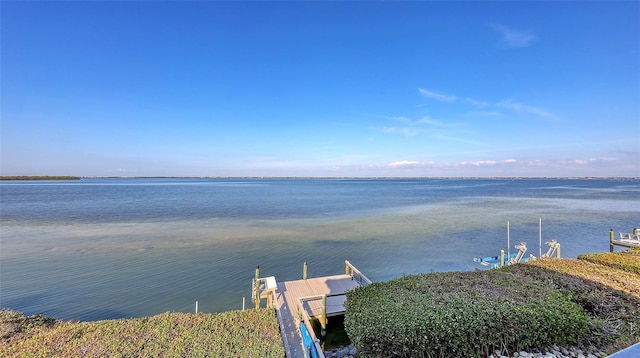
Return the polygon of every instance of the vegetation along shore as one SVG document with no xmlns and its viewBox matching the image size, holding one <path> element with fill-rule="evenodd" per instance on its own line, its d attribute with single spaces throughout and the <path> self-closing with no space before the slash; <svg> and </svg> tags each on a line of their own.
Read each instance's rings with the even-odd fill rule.
<svg viewBox="0 0 640 358">
<path fill-rule="evenodd" d="M 82 178 L 75 176 L 0 176 L 0 180 L 14 181 L 15 180 L 79 180 Z"/>
<path fill-rule="evenodd" d="M 605 356 L 640 341 L 640 247 L 624 251 L 582 255 L 577 259 L 544 259 L 487 271 L 433 273 L 407 276 L 358 288 L 348 294 L 345 327 L 359 357 L 461 357 L 535 356 L 525 352 L 533 352 L 541 356 Z M 89 322 L 65 322 L 41 315 L 25 316 L 18 312 L 6 309 L 0 311 L 0 357 L 43 356 L 123 356 L 148 357 L 165 356 L 284 357 L 284 350 L 275 313 L 271 308 L 211 314 L 166 313 L 150 317 Z"/>
</svg>

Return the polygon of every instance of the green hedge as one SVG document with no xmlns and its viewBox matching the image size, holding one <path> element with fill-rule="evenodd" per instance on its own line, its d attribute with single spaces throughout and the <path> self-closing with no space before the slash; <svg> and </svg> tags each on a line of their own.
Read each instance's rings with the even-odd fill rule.
<svg viewBox="0 0 640 358">
<path fill-rule="evenodd" d="M 628 250 L 611 253 L 600 253 L 579 255 L 577 259 L 585 260 L 590 262 L 615 268 L 625 271 L 637 274 L 640 274 L 640 248 L 633 248 Z"/>
<path fill-rule="evenodd" d="M 497 350 L 510 352 L 545 347 L 553 344 L 572 345 L 579 341 L 587 332 L 586 317 L 581 308 L 556 290 L 503 270 L 476 272 L 437 273 L 407 276 L 384 283 L 375 283 L 348 293 L 346 304 L 345 328 L 351 340 L 362 357 L 424 357 L 487 356 Z"/>
<path fill-rule="evenodd" d="M 629 345 L 640 342 L 640 284 L 640 275 L 623 271 L 618 269 L 581 260 L 571 259 L 547 259 L 533 261 L 505 268 L 506 271 L 554 289 L 569 298 L 581 307 L 587 316 L 589 332 L 584 338 L 582 344 L 596 346 L 607 352 L 612 353 Z"/>
</svg>

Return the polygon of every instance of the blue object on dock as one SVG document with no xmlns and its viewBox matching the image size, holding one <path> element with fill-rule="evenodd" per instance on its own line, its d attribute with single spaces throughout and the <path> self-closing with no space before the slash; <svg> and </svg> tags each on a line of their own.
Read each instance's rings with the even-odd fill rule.
<svg viewBox="0 0 640 358">
<path fill-rule="evenodd" d="M 501 256 L 489 256 L 491 257 L 474 258 L 474 261 L 480 263 L 485 266 L 488 266 L 492 268 L 497 268 L 501 266 L 500 257 Z M 515 259 L 518 254 L 519 253 L 513 253 L 509 254 L 505 254 L 504 257 L 504 264 L 508 266 L 510 259 Z"/>
<path fill-rule="evenodd" d="M 300 322 L 300 330 L 302 337 L 304 349 L 304 358 L 318 358 L 319 356 L 316 350 L 315 344 L 304 323 L 305 322 Z"/>
</svg>

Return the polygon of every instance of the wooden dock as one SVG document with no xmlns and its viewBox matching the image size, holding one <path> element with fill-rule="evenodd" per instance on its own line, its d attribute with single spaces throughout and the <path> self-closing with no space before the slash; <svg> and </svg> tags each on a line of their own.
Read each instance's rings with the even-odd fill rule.
<svg viewBox="0 0 640 358">
<path fill-rule="evenodd" d="M 610 252 L 614 252 L 614 246 L 620 246 L 629 248 L 636 247 L 640 247 L 640 234 L 637 228 L 633 228 L 633 233 L 624 233 L 620 232 L 617 240 L 613 229 L 610 230 Z"/>
<path fill-rule="evenodd" d="M 310 318 L 316 318 L 326 325 L 329 317 L 345 314 L 346 292 L 354 289 L 359 286 L 371 283 L 371 281 L 363 275 L 347 261 L 345 261 L 345 274 L 313 278 L 304 278 L 300 280 L 277 282 L 277 288 L 262 291 L 261 297 L 267 298 L 267 303 L 275 306 L 277 313 L 287 358 L 304 358 L 308 356 L 305 352 L 300 325 L 303 322 L 314 343 L 307 343 L 307 345 L 314 344 L 313 348 L 317 353 L 317 357 L 325 358 L 309 322 Z"/>
</svg>

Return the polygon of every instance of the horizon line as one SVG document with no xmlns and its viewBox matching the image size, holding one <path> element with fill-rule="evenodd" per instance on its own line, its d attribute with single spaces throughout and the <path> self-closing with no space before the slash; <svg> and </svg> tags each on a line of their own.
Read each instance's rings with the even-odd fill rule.
<svg viewBox="0 0 640 358">
<path fill-rule="evenodd" d="M 10 176 L 0 176 L 0 180 L 25 177 L 34 178 L 41 178 L 50 177 L 52 178 L 61 177 L 84 179 L 160 179 L 636 179 L 640 180 L 640 176 L 520 176 L 516 175 L 510 176 L 120 176 L 98 175 L 84 175 L 80 176 L 74 175 L 14 175 Z"/>
</svg>

